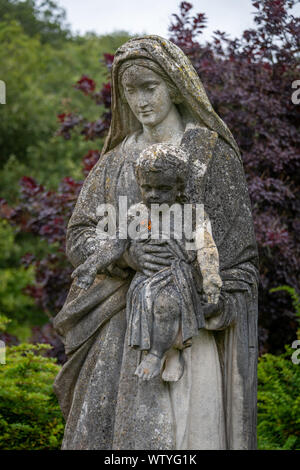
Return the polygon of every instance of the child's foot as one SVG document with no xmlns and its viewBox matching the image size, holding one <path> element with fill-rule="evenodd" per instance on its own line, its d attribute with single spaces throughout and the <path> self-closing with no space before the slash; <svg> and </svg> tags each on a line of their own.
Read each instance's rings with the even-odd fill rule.
<svg viewBox="0 0 300 470">
<path fill-rule="evenodd" d="M 151 353 L 148 353 L 147 355 L 136 369 L 135 373 L 140 379 L 145 380 L 149 380 L 159 375 L 160 374 L 162 358 L 159 357 Z"/>
</svg>

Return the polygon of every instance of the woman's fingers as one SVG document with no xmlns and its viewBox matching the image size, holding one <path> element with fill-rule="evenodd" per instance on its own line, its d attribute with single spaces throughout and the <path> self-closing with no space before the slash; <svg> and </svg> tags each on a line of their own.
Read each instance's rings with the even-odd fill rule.
<svg viewBox="0 0 300 470">
<path fill-rule="evenodd" d="M 145 252 L 151 254 L 154 256 L 158 256 L 164 258 L 171 258 L 174 256 L 168 251 L 155 251 L 151 252 Z"/>
<path fill-rule="evenodd" d="M 170 266 L 171 262 L 170 259 L 172 255 L 166 246 L 165 241 L 157 240 L 158 244 L 145 244 L 135 243 L 131 245 L 131 255 L 133 259 L 139 270 L 143 272 L 147 275 L 149 275 L 148 271 L 152 271 L 151 275 L 152 274 L 162 269 L 161 267 Z"/>
<path fill-rule="evenodd" d="M 146 253 L 143 257 L 143 261 L 157 264 L 165 266 L 170 266 L 171 264 L 171 260 L 166 259 L 159 256 L 147 254 Z"/>
<path fill-rule="evenodd" d="M 156 271 L 149 270 L 145 269 L 142 270 L 144 271 L 142 271 L 145 276 L 150 277 L 154 274 L 155 274 Z"/>
<path fill-rule="evenodd" d="M 143 246 L 143 250 L 146 252 L 153 253 L 163 253 L 170 254 L 170 252 L 167 248 L 165 244 L 153 245 L 147 244 Z"/>
<path fill-rule="evenodd" d="M 162 269 L 161 265 L 152 263 L 150 262 L 145 262 L 143 266 L 143 269 L 146 269 L 151 270 L 155 272 L 156 272 Z"/>
</svg>

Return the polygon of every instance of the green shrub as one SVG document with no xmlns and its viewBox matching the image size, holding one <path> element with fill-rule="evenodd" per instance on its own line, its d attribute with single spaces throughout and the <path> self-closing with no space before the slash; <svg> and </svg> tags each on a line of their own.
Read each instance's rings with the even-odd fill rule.
<svg viewBox="0 0 300 470">
<path fill-rule="evenodd" d="M 299 393 L 300 387 L 300 364 L 294 364 L 291 359 L 291 355 L 296 351 L 286 346 L 286 351 L 283 355 L 276 356 L 269 354 L 265 354 L 260 358 L 258 366 L 258 443 L 259 449 L 268 450 L 275 449 L 296 449 L 300 450 L 300 397 Z"/>
<path fill-rule="evenodd" d="M 5 365 L 0 364 L 0 450 L 44 450 L 59 449 L 63 435 L 64 423 L 60 409 L 53 391 L 53 381 L 60 368 L 53 359 L 44 357 L 40 354 L 50 347 L 49 345 L 35 345 L 23 344 L 7 348 Z"/>
<path fill-rule="evenodd" d="M 0 315 L 4 315 L 10 319 L 7 329 L 7 333 L 17 336 L 21 341 L 25 341 L 30 337 L 32 325 L 41 325 L 47 321 L 47 317 L 44 312 L 36 306 L 34 299 L 25 292 L 26 287 L 33 284 L 35 279 L 34 267 L 30 266 L 26 268 L 20 264 L 20 257 L 23 255 L 22 250 L 28 246 L 24 242 L 22 248 L 16 241 L 16 234 L 14 229 L 9 225 L 7 221 L 0 219 Z"/>
<path fill-rule="evenodd" d="M 28 28 L 23 24 L 8 17 L 1 16 L 1 0 L 0 1 L 0 79 L 6 83 L 6 106 L 0 106 L 0 164 L 1 196 L 12 204 L 19 200 L 19 181 L 22 176 L 31 176 L 48 188 L 55 189 L 63 177 L 68 176 L 77 179 L 82 178 L 81 167 L 82 157 L 91 149 L 95 148 L 95 142 L 88 142 L 74 132 L 73 138 L 67 141 L 54 135 L 59 126 L 57 114 L 74 112 L 92 121 L 98 119 L 102 112 L 99 106 L 90 106 L 85 96 L 72 86 L 79 80 L 83 73 L 95 77 L 98 91 L 107 79 L 107 69 L 103 61 L 103 53 L 112 53 L 130 37 L 126 32 L 117 32 L 110 35 L 98 36 L 90 34 L 61 42 L 59 48 L 48 42 L 43 42 L 40 37 L 28 35 Z M 97 142 L 96 148 L 101 147 L 101 142 Z"/>
<path fill-rule="evenodd" d="M 286 345 L 286 352 L 278 356 L 270 354 L 265 354 L 259 359 L 258 368 L 258 444 L 259 448 L 264 450 L 281 449 L 287 450 L 294 449 L 300 450 L 300 364 L 297 364 L 292 361 L 292 356 L 296 351 L 290 347 Z M 271 289 L 271 292 L 285 291 L 291 296 L 297 320 L 300 322 L 300 299 L 295 289 L 289 286 L 281 286 Z M 296 336 L 300 339 L 299 328 Z"/>
</svg>

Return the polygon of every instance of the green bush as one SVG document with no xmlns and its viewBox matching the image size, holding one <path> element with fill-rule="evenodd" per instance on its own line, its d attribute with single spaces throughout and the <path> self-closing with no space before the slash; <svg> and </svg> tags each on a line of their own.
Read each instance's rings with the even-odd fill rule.
<svg viewBox="0 0 300 470">
<path fill-rule="evenodd" d="M 0 166 L 1 196 L 11 203 L 17 201 L 19 196 L 19 179 L 23 176 L 31 176 L 49 188 L 55 189 L 62 178 L 68 176 L 78 179 L 82 177 L 81 170 L 82 157 L 91 149 L 99 147 L 100 143 L 88 142 L 78 135 L 67 141 L 54 134 L 59 126 L 57 114 L 74 112 L 92 121 L 98 119 L 102 109 L 97 106 L 89 106 L 85 96 L 72 86 L 81 78 L 83 72 L 96 78 L 97 90 L 101 89 L 102 83 L 107 80 L 107 69 L 103 62 L 103 53 L 112 53 L 130 37 L 126 32 L 117 32 L 111 35 L 97 36 L 90 34 L 64 41 L 57 47 L 48 42 L 44 43 L 39 36 L 31 36 L 27 34 L 28 28 L 11 18 L 0 16 L 0 79 L 6 83 L 6 105 L 0 107 Z M 0 0 L 0 13 L 2 4 L 4 0 Z"/>
<path fill-rule="evenodd" d="M 60 368 L 53 359 L 44 357 L 40 354 L 50 347 L 49 345 L 42 345 L 20 344 L 6 349 L 6 365 L 0 365 L 0 450 L 45 450 L 60 449 L 64 426 L 63 418 L 53 390 L 53 381 Z"/>
<path fill-rule="evenodd" d="M 298 360 L 298 353 L 293 349 L 286 345 L 286 352 L 278 356 L 267 354 L 263 355 L 259 360 L 258 367 L 258 444 L 259 448 L 264 450 L 281 449 L 287 450 L 294 449 L 300 450 L 300 363 L 294 363 L 291 356 L 295 353 Z M 296 318 L 300 324 L 300 299 L 298 294 L 295 289 L 289 286 L 281 286 L 271 289 L 271 292 L 285 291 L 291 296 Z M 298 339 L 300 339 L 300 328 L 297 332 Z"/>
<path fill-rule="evenodd" d="M 53 391 L 53 385 L 54 379 L 60 368 L 54 360 L 42 356 L 43 352 L 48 349 L 50 345 L 40 345 L 23 344 L 7 348 L 6 365 L 0 365 L 0 449 L 13 450 L 27 449 L 31 450 L 52 449 L 59 449 L 63 434 L 64 424 L 60 409 Z M 292 363 L 291 356 L 295 351 L 287 346 L 285 353 L 279 356 L 268 354 L 263 355 L 259 360 L 258 369 L 258 446 L 260 450 L 300 449 L 300 365 Z"/>
<path fill-rule="evenodd" d="M 35 280 L 35 275 L 33 266 L 26 268 L 20 264 L 20 259 L 24 252 L 30 245 L 23 241 L 22 248 L 16 240 L 16 234 L 14 229 L 9 225 L 7 221 L 0 219 L 0 314 L 9 318 L 10 322 L 7 328 L 7 333 L 17 336 L 21 341 L 25 341 L 30 337 L 32 325 L 42 325 L 47 321 L 47 317 L 43 311 L 36 306 L 34 299 L 25 292 L 26 287 L 33 284 Z"/>
<path fill-rule="evenodd" d="M 286 346 L 286 351 L 283 355 L 276 356 L 269 354 L 265 354 L 260 358 L 258 366 L 258 448 L 264 450 L 295 449 L 300 450 L 300 397 L 299 393 L 300 387 L 300 364 L 294 364 L 291 359 L 291 355 L 296 351 Z"/>
</svg>

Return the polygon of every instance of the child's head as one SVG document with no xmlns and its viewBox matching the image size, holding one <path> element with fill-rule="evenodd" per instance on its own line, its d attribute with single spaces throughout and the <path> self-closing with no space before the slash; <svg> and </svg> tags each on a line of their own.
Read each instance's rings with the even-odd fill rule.
<svg viewBox="0 0 300 470">
<path fill-rule="evenodd" d="M 178 201 L 184 190 L 187 182 L 188 172 L 188 157 L 185 151 L 181 148 L 172 144 L 163 143 L 152 145 L 145 149 L 140 155 L 136 163 L 136 177 L 141 190 L 143 202 L 148 206 L 154 203 L 162 204 L 165 203 L 171 205 Z"/>
</svg>

